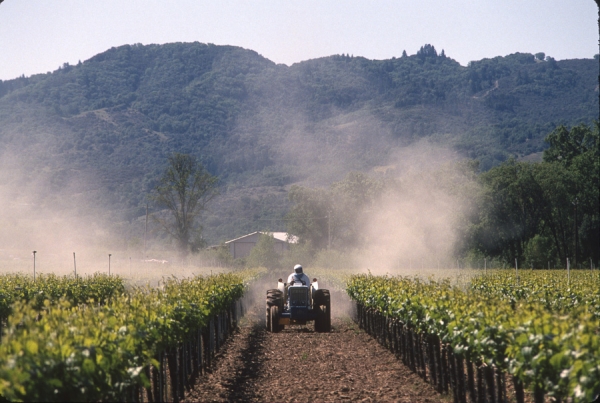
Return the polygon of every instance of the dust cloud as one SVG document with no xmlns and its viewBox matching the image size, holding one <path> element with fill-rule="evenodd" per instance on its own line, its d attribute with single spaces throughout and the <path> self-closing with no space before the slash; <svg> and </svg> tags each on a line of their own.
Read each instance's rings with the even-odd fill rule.
<svg viewBox="0 0 600 403">
<path fill-rule="evenodd" d="M 277 186 L 287 189 L 295 183 L 307 186 L 326 186 L 345 177 L 351 171 L 367 172 L 375 177 L 393 178 L 395 183 L 376 205 L 357 219 L 362 225 L 361 231 L 365 241 L 365 248 L 353 254 L 356 267 L 376 273 L 399 273 L 403 271 L 453 267 L 453 255 L 460 241 L 461 220 L 470 208 L 467 195 L 463 190 L 473 185 L 454 165 L 460 157 L 443 145 L 443 139 L 436 143 L 423 140 L 406 147 L 405 142 L 413 139 L 394 136 L 390 124 L 363 110 L 354 112 L 332 111 L 330 117 L 316 122 L 303 114 L 278 116 L 276 109 L 267 116 L 248 116 L 238 121 L 235 137 L 241 144 L 255 140 L 256 132 L 275 133 L 273 138 L 263 139 L 267 165 L 273 165 L 285 179 Z M 33 250 L 37 251 L 37 267 L 39 271 L 66 275 L 74 271 L 73 251 L 77 253 L 77 271 L 82 274 L 108 270 L 108 253 L 112 254 L 111 270 L 119 275 L 131 276 L 142 270 L 158 275 L 175 271 L 171 255 L 143 255 L 143 216 L 135 223 L 123 222 L 108 205 L 99 205 L 97 178 L 92 174 L 72 171 L 60 173 L 50 154 L 42 164 L 29 161 L 25 153 L 5 152 L 0 155 L 0 272 L 31 272 Z M 183 270 L 181 276 L 197 274 L 197 267 Z M 140 264 L 145 260 L 151 261 L 152 268 Z M 45 168 L 35 171 L 27 167 L 41 166 Z M 268 129 L 275 124 L 282 130 Z M 261 161 L 258 157 L 248 161 Z M 258 169 L 249 164 L 248 169 Z"/>
<path fill-rule="evenodd" d="M 471 208 L 471 196 L 477 187 L 470 175 L 461 168 L 458 155 L 447 148 L 435 144 L 427 140 L 423 140 L 410 146 L 398 149 L 392 157 L 386 171 L 387 175 L 393 175 L 395 184 L 390 191 L 386 192 L 378 203 L 361 218 L 364 224 L 362 230 L 366 240 L 366 248 L 357 256 L 357 266 L 375 274 L 412 275 L 438 268 L 451 268 L 455 266 L 455 253 L 461 242 L 461 224 Z"/>
<path fill-rule="evenodd" d="M 473 171 L 466 170 L 461 155 L 454 151 L 443 134 L 424 134 L 420 139 L 410 131 L 410 122 L 396 122 L 395 132 L 401 132 L 403 136 L 395 135 L 389 123 L 363 109 L 355 112 L 332 110 L 331 117 L 316 121 L 300 113 L 294 116 L 279 116 L 280 138 L 273 139 L 269 156 L 279 166 L 290 170 L 294 182 L 308 187 L 325 187 L 344 178 L 351 171 L 361 171 L 392 184 L 376 204 L 356 218 L 364 243 L 360 250 L 344 251 L 344 255 L 354 262 L 353 266 L 377 274 L 402 274 L 411 275 L 457 267 L 456 256 L 461 246 L 465 222 L 474 207 L 472 201 L 477 189 Z M 451 123 L 446 114 L 432 117 L 439 130 L 447 130 Z M 253 116 L 252 127 L 269 126 L 265 116 Z"/>
<path fill-rule="evenodd" d="M 4 152 L 0 157 L 0 273 L 20 272 L 27 274 L 33 274 L 33 250 L 37 252 L 35 258 L 36 273 L 54 273 L 58 275 L 74 274 L 76 269 L 78 275 L 92 274 L 96 272 L 109 272 L 109 252 L 111 256 L 111 273 L 122 274 L 132 271 L 132 267 L 140 255 L 126 254 L 128 239 L 118 231 L 120 219 L 93 199 L 98 195 L 88 189 L 97 182 L 93 176 L 75 172 L 57 173 L 50 165 L 41 170 L 35 170 L 22 154 Z"/>
</svg>

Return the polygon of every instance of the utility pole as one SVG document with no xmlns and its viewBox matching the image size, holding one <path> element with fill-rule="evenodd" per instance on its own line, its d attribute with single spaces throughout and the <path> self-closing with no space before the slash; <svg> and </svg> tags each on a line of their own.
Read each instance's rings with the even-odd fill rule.
<svg viewBox="0 0 600 403">
<path fill-rule="evenodd" d="M 329 250 L 331 247 L 331 211 L 328 211 L 328 248 Z"/>
<path fill-rule="evenodd" d="M 111 273 L 111 254 L 108 254 L 109 261 L 108 268 L 108 274 L 110 277 Z"/>
<path fill-rule="evenodd" d="M 574 267 L 576 270 L 577 266 L 578 256 L 578 231 L 577 214 L 578 198 L 575 198 L 574 202 L 572 202 L 574 206 L 575 226 L 574 231 L 575 241 L 574 262 Z"/>
<path fill-rule="evenodd" d="M 76 263 L 76 256 L 75 252 L 73 252 L 74 266 L 74 274 L 77 279 Z"/>
<path fill-rule="evenodd" d="M 37 251 L 34 250 L 32 253 L 33 253 L 33 277 L 35 283 L 36 277 L 36 255 Z"/>
<path fill-rule="evenodd" d="M 147 237 L 148 219 L 148 202 L 146 205 L 146 215 L 145 224 L 144 243 L 144 259 L 146 258 L 147 242 Z"/>
</svg>

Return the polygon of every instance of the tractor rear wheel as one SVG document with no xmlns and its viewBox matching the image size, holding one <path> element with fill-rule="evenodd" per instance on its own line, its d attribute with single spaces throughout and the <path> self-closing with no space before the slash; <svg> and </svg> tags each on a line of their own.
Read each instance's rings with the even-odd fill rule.
<svg viewBox="0 0 600 403">
<path fill-rule="evenodd" d="M 276 305 L 280 305 L 283 301 L 283 292 L 277 289 L 271 289 L 267 291 L 267 303 L 269 306 Z"/>
<path fill-rule="evenodd" d="M 271 332 L 271 320 L 270 311 L 270 307 L 267 303 L 266 310 L 266 327 L 267 331 Z"/>
<path fill-rule="evenodd" d="M 330 294 L 328 290 L 317 290 L 313 298 L 313 306 L 317 311 L 317 316 L 315 320 L 315 331 L 327 333 L 331 331 L 331 313 Z"/>
<path fill-rule="evenodd" d="M 324 292 L 328 290 L 319 289 L 314 291 L 313 292 L 313 306 L 316 307 L 324 304 L 325 296 L 324 297 Z"/>
<path fill-rule="evenodd" d="M 329 295 L 327 295 L 327 298 L 324 306 L 321 307 L 322 310 L 324 315 L 323 328 L 323 332 L 331 332 L 331 307 Z"/>
<path fill-rule="evenodd" d="M 266 327 L 267 331 L 273 332 L 272 326 L 271 313 L 271 307 L 278 306 L 281 312 L 283 308 L 283 294 L 280 290 L 276 289 L 267 289 L 266 304 Z"/>
<path fill-rule="evenodd" d="M 283 326 L 279 325 L 280 310 L 278 305 L 273 305 L 270 309 L 270 330 L 272 333 L 276 333 L 280 332 L 283 328 Z"/>
</svg>

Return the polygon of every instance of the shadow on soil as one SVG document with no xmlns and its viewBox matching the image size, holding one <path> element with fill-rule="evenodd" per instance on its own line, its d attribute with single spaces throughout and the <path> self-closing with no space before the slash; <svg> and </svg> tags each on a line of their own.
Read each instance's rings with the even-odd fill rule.
<svg viewBox="0 0 600 403">
<path fill-rule="evenodd" d="M 240 356 L 243 361 L 240 366 L 236 369 L 236 375 L 228 381 L 228 386 L 227 401 L 251 401 L 256 399 L 256 394 L 255 381 L 260 373 L 264 362 L 264 342 L 267 334 L 264 328 L 264 324 L 259 323 L 255 323 L 252 328 L 249 338 L 248 345 L 244 350 L 242 350 Z"/>
</svg>

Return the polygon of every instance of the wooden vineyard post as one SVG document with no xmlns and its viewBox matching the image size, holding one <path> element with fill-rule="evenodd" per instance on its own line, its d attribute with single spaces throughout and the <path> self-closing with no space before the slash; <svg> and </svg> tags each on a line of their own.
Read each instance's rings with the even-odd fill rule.
<svg viewBox="0 0 600 403">
<path fill-rule="evenodd" d="M 434 350 L 437 375 L 438 385 L 438 390 L 440 393 L 446 391 L 445 384 L 444 367 L 444 363 L 442 357 L 441 343 L 439 338 L 436 334 L 435 339 Z"/>
<path fill-rule="evenodd" d="M 159 363 L 160 367 L 159 368 L 158 375 L 159 383 L 158 381 L 159 388 L 158 401 L 160 402 L 167 401 L 168 396 L 167 395 L 167 388 L 166 365 L 165 352 L 161 351 L 159 354 Z"/>
<path fill-rule="evenodd" d="M 486 365 L 483 369 L 485 381 L 486 392 L 486 397 L 488 402 L 492 403 L 496 403 L 496 397 L 494 381 L 494 372 L 492 367 Z"/>
<path fill-rule="evenodd" d="M 443 388 L 444 392 L 448 392 L 450 385 L 451 379 L 451 375 L 449 366 L 448 353 L 448 349 L 446 344 L 444 344 L 440 346 L 441 348 L 441 360 L 442 370 Z"/>
<path fill-rule="evenodd" d="M 145 392 L 148 398 L 149 403 L 150 402 L 154 401 L 153 397 L 152 382 L 152 367 L 153 366 L 149 365 L 144 367 L 144 372 L 146 376 L 146 377 L 150 382 L 150 386 L 147 388 L 145 388 Z M 139 399 L 139 401 L 143 401 L 143 397 L 138 395 Z"/>
<path fill-rule="evenodd" d="M 402 332 L 403 350 L 403 363 L 409 367 L 410 369 L 410 348 L 411 348 L 409 344 L 409 330 L 407 325 L 403 324 Z"/>
<path fill-rule="evenodd" d="M 210 325 L 210 320 L 208 324 L 205 328 L 204 331 L 203 345 L 204 343 L 204 359 L 205 369 L 209 369 L 211 364 L 211 354 L 210 349 L 211 351 L 210 345 L 211 347 Z"/>
<path fill-rule="evenodd" d="M 459 402 L 466 403 L 466 394 L 464 378 L 464 364 L 463 357 L 455 354 L 454 356 L 457 380 L 456 385 L 457 383 L 457 391 L 459 398 Z"/>
<path fill-rule="evenodd" d="M 199 374 L 203 376 L 206 373 L 205 368 L 206 370 L 206 365 L 205 360 L 206 362 L 205 347 L 205 340 L 204 336 L 206 327 L 204 327 L 200 329 L 199 330 L 198 339 L 199 337 L 198 345 L 199 363 L 200 367 L 199 370 Z"/>
<path fill-rule="evenodd" d="M 393 336 L 392 346 L 393 352 L 397 359 L 399 356 L 399 352 L 398 331 L 398 324 L 397 320 L 393 320 L 392 323 L 392 338 Z"/>
<path fill-rule="evenodd" d="M 174 402 L 179 402 L 178 396 L 177 377 L 178 368 L 177 367 L 177 347 L 172 347 L 167 350 L 167 360 L 170 378 L 169 382 L 167 384 L 171 386 L 168 388 L 171 392 L 171 396 L 166 397 Z"/>
<path fill-rule="evenodd" d="M 454 357 L 454 353 L 448 347 L 447 352 L 447 356 L 449 373 L 450 385 L 453 394 L 453 398 L 455 403 L 459 403 L 459 398 L 457 382 L 456 371 L 455 361 Z"/>
<path fill-rule="evenodd" d="M 473 367 L 473 363 L 469 360 L 467 358 L 466 362 L 467 368 L 467 388 L 469 396 L 469 399 L 473 402 L 475 402 L 477 397 L 475 389 L 474 372 Z"/>
<path fill-rule="evenodd" d="M 184 397 L 185 389 L 187 379 L 186 363 L 185 346 L 185 342 L 182 342 L 180 346 L 177 348 L 178 356 L 178 386 L 179 390 L 178 391 L 178 395 L 180 399 Z"/>
<path fill-rule="evenodd" d="M 430 382 L 437 390 L 438 388 L 437 372 L 435 366 L 434 341 L 434 337 L 430 335 L 426 336 L 427 358 L 430 377 Z"/>
<path fill-rule="evenodd" d="M 544 403 L 545 400 L 545 396 L 544 389 L 538 386 L 535 386 L 534 389 L 534 402 L 537 403 Z"/>
<path fill-rule="evenodd" d="M 160 366 L 161 364 L 160 357 L 160 353 L 156 359 L 159 364 L 159 368 L 151 367 L 151 386 L 152 394 L 150 394 L 150 401 L 155 402 L 162 400 L 161 394 L 160 393 L 161 389 L 160 380 L 160 376 L 162 369 Z"/>
<path fill-rule="evenodd" d="M 418 333 L 418 344 L 419 358 L 422 376 L 423 380 L 427 380 L 427 369 L 426 346 L 426 338 L 424 334 L 422 333 Z"/>
<path fill-rule="evenodd" d="M 494 367 L 495 376 L 496 382 L 497 402 L 500 403 L 505 402 L 506 394 L 504 378 L 504 376 L 500 368 L 496 367 Z"/>
<path fill-rule="evenodd" d="M 477 402 L 485 403 L 486 400 L 485 387 L 483 364 L 479 363 L 477 366 Z"/>
<path fill-rule="evenodd" d="M 215 342 L 215 324 L 214 317 L 211 317 L 209 328 L 210 327 L 209 347 L 210 349 L 211 364 L 214 357 L 216 340 Z"/>
<path fill-rule="evenodd" d="M 515 376 L 512 377 L 515 391 L 516 402 L 519 403 L 523 403 L 525 402 L 524 395 L 524 388 L 522 382 Z"/>
</svg>

